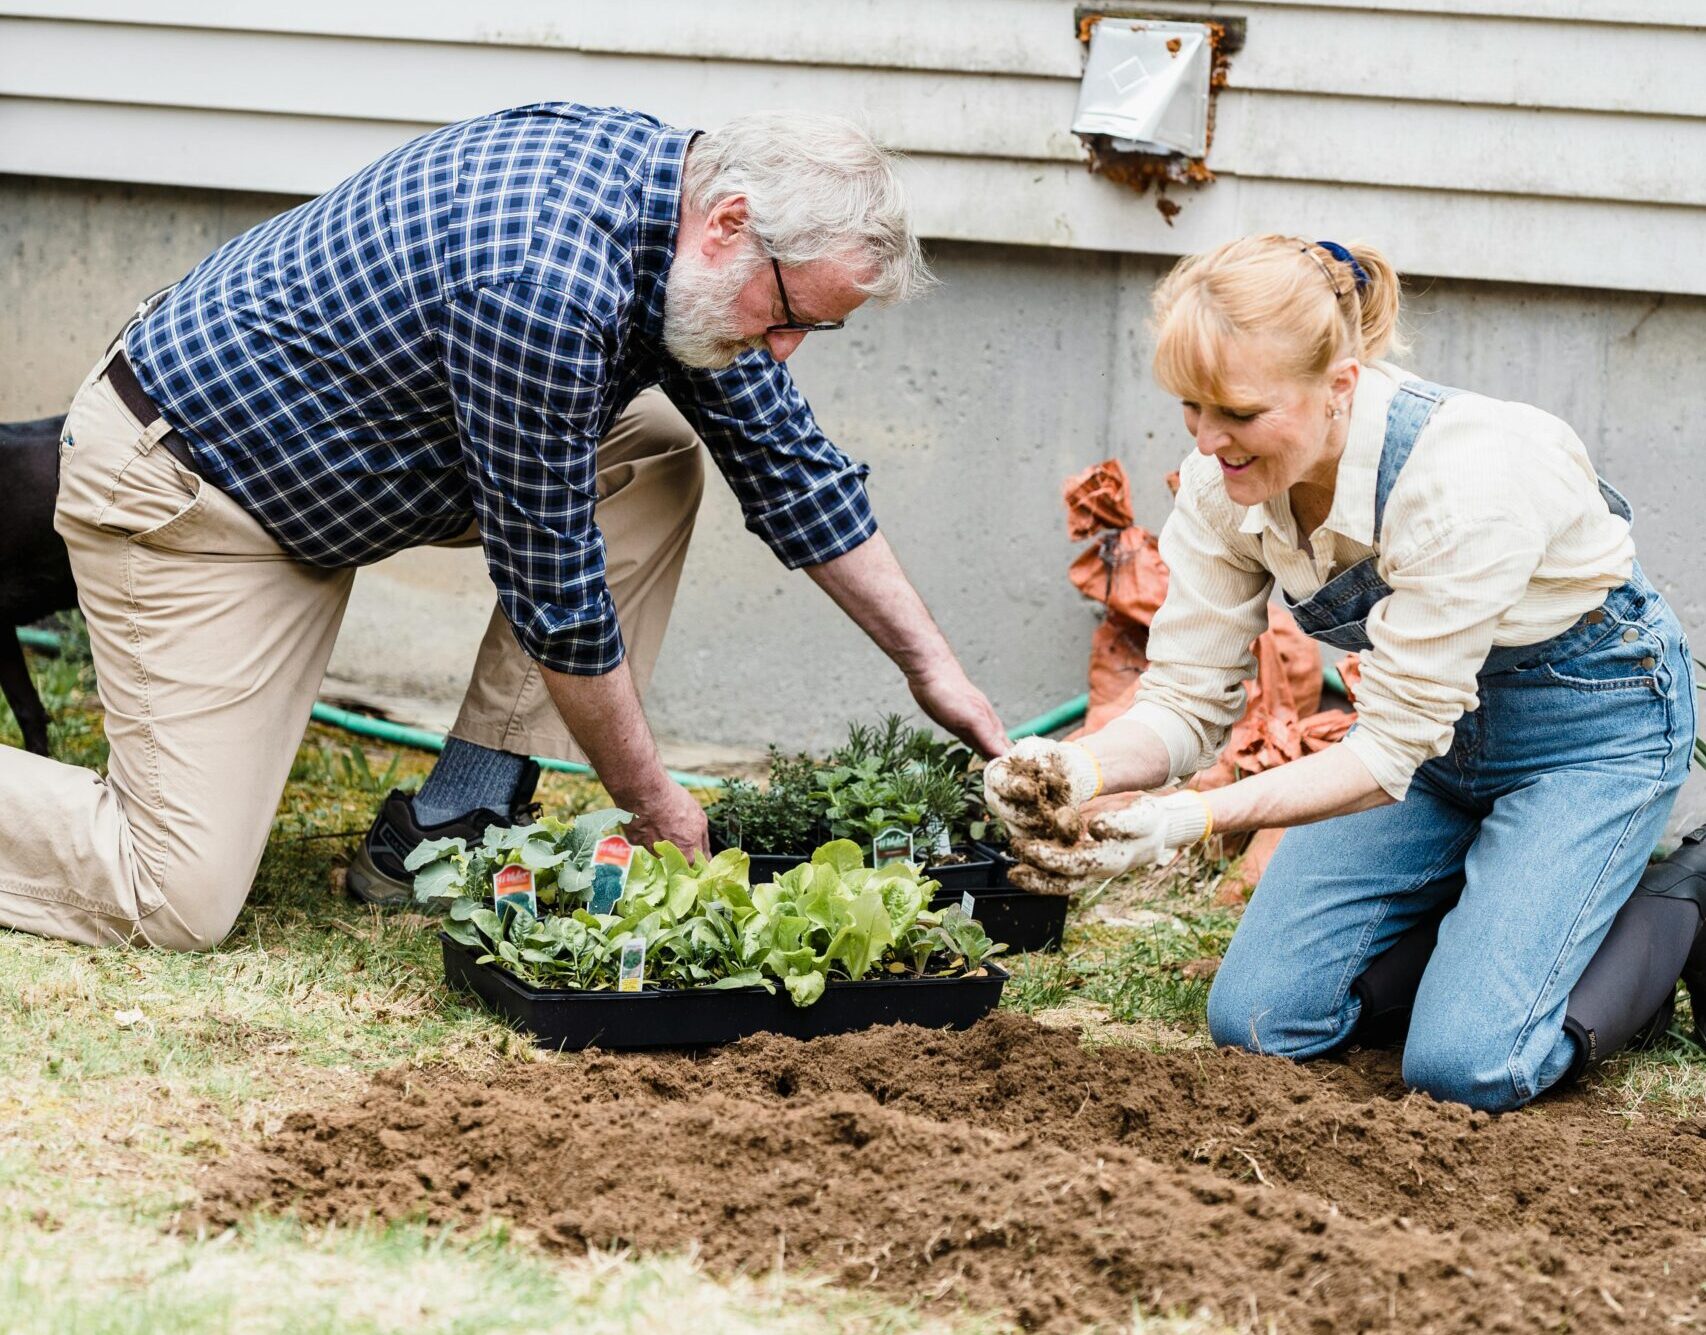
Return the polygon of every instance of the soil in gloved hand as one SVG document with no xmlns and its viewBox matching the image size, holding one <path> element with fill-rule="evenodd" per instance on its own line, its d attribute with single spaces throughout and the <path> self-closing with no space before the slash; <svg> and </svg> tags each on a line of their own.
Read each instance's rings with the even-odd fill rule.
<svg viewBox="0 0 1706 1335">
<path fill-rule="evenodd" d="M 1084 817 L 1073 801 L 1070 780 L 1057 767 L 1043 762 L 1016 757 L 1008 762 L 1007 769 L 1012 778 L 1003 795 L 1006 801 L 1026 816 L 1025 825 L 1034 832 L 1045 833 L 1056 841 L 1069 844 L 1077 842 L 1084 834 Z"/>
</svg>

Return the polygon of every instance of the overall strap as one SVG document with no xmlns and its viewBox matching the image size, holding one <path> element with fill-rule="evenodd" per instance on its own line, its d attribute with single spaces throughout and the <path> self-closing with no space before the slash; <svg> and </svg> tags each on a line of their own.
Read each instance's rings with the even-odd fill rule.
<svg viewBox="0 0 1706 1335">
<path fill-rule="evenodd" d="M 1373 530 L 1375 546 L 1380 544 L 1385 509 L 1392 490 L 1419 436 L 1440 404 L 1460 391 L 1419 379 L 1411 379 L 1402 384 L 1391 400 L 1377 477 Z"/>
</svg>

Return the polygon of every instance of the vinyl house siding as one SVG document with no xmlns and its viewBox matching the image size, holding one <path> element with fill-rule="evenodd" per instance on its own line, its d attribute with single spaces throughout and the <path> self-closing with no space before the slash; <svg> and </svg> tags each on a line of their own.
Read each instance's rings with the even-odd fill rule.
<svg viewBox="0 0 1706 1335">
<path fill-rule="evenodd" d="M 1087 176 L 1070 125 L 1082 60 L 1071 3 L 1046 0 L 660 0 L 633 4 L 359 0 L 250 5 L 181 0 L 142 4 L 94 0 L 0 2 L 0 172 L 312 194 L 425 127 L 532 99 L 639 105 L 677 123 L 710 125 L 753 106 L 808 106 L 855 115 L 911 158 L 925 230 L 945 239 L 1158 254 L 1183 254 L 1241 232 L 1286 226 L 1302 211 L 1333 215 L 1342 233 L 1402 234 L 1401 266 L 1441 277 L 1706 293 L 1706 249 L 1699 245 L 1706 174 L 1685 168 L 1706 160 L 1706 79 L 1706 10 L 1692 0 L 1585 0 L 1207 4 L 1144 9 L 1245 19 L 1248 34 L 1219 99 L 1210 188 L 1174 193 L 1185 206 L 1173 227 L 1113 183 Z"/>
</svg>

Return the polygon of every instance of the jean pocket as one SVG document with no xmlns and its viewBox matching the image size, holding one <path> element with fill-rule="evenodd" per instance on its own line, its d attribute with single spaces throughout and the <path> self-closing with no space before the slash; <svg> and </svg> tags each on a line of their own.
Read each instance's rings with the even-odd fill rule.
<svg viewBox="0 0 1706 1335">
<path fill-rule="evenodd" d="M 192 518 L 204 506 L 204 484 L 200 478 L 182 467 L 165 448 L 157 446 L 145 453 L 137 453 L 114 480 L 112 498 L 101 518 L 101 526 L 145 546 L 169 546 L 168 536 Z"/>
<path fill-rule="evenodd" d="M 1551 681 L 1580 691 L 1595 692 L 1658 689 L 1658 673 L 1665 668 L 1669 647 L 1662 627 L 1654 622 L 1630 620 L 1616 623 L 1611 633 L 1602 637 L 1591 647 L 1569 658 L 1542 665 L 1541 672 Z"/>
</svg>

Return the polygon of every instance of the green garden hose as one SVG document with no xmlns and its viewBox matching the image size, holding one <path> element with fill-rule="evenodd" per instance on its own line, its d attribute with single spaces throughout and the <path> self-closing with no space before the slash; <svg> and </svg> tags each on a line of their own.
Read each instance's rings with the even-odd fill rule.
<svg viewBox="0 0 1706 1335">
<path fill-rule="evenodd" d="M 312 720 L 367 738 L 434 752 L 442 751 L 446 736 L 431 730 L 403 725 L 317 701 L 311 713 Z M 1047 733 L 1081 720 L 1088 709 L 1087 693 L 1065 703 L 1009 731 L 1013 739 Z M 19 641 L 27 647 L 57 651 L 62 647 L 58 634 L 35 628 L 18 628 Z M 536 757 L 542 769 L 581 776 L 595 776 L 592 768 L 583 763 Z M 671 770 L 670 778 L 686 787 L 719 788 L 725 781 L 720 777 Z"/>
</svg>

